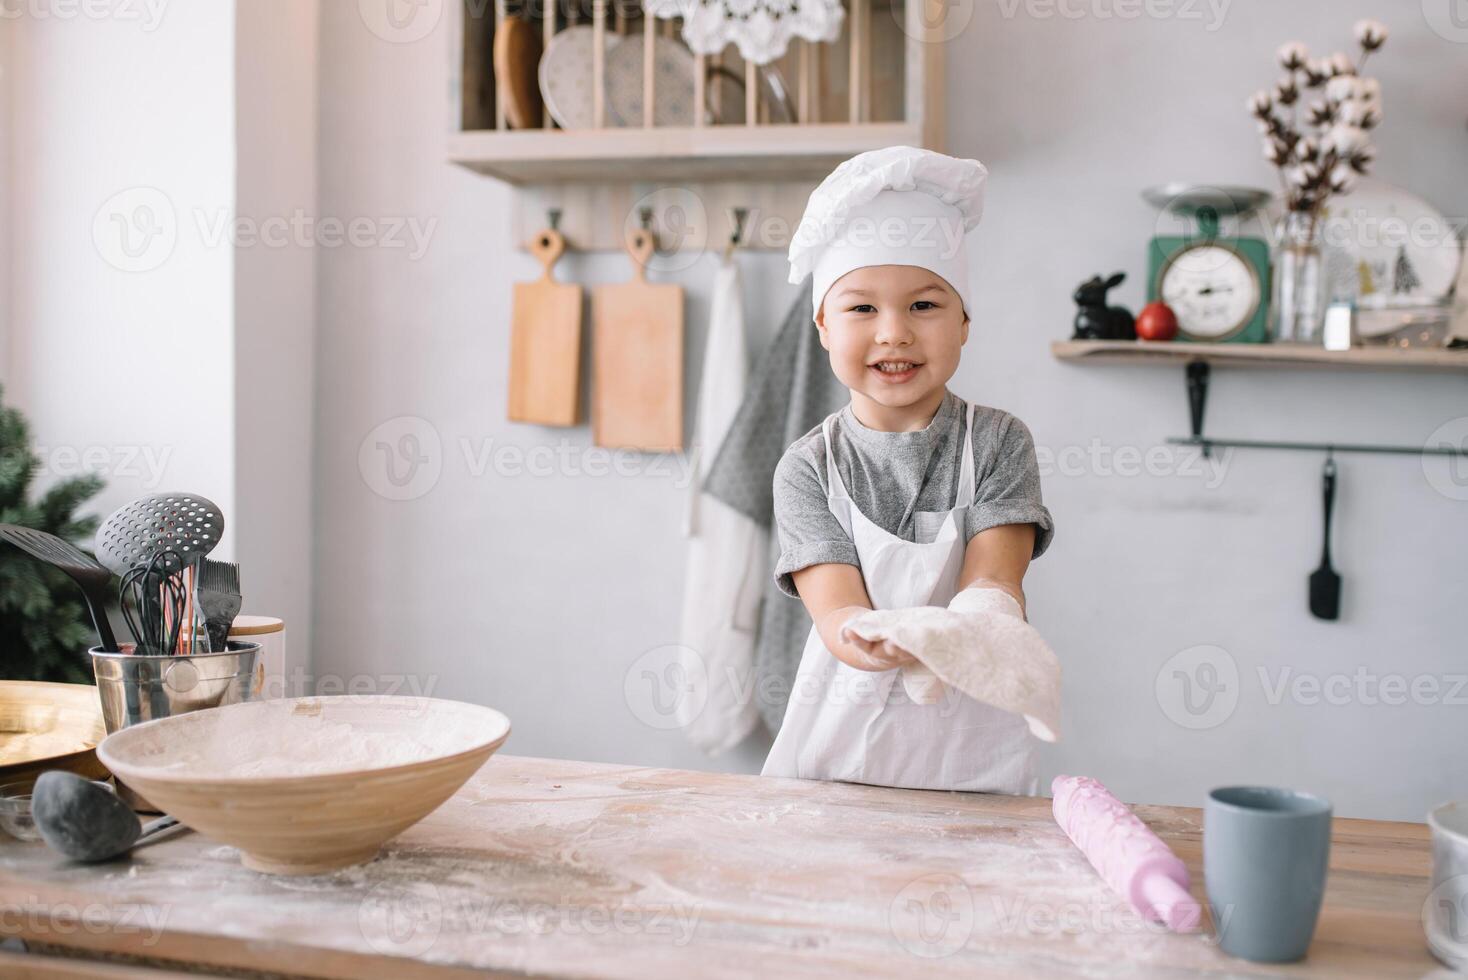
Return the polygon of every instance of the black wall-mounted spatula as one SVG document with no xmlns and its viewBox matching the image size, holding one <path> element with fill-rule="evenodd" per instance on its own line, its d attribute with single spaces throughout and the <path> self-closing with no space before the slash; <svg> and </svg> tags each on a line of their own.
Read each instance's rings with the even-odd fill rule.
<svg viewBox="0 0 1468 980">
<path fill-rule="evenodd" d="M 119 648 L 107 618 L 106 607 L 110 594 L 111 573 L 97 561 L 63 539 L 42 531 L 15 525 L 3 524 L 0 528 L 0 540 L 6 541 L 35 558 L 60 569 L 72 578 L 81 589 L 100 641 L 100 650 L 116 652 Z"/>
<path fill-rule="evenodd" d="M 1312 614 L 1319 619 L 1333 621 L 1339 618 L 1340 608 L 1341 576 L 1332 568 L 1330 540 L 1337 471 L 1333 458 L 1327 457 L 1323 474 L 1324 530 L 1321 566 L 1309 577 L 1309 607 Z"/>
</svg>

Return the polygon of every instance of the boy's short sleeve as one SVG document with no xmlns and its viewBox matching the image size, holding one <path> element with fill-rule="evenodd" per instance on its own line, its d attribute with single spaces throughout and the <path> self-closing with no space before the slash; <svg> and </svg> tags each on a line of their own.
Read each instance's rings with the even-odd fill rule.
<svg viewBox="0 0 1468 980">
<path fill-rule="evenodd" d="M 1005 414 L 998 421 L 997 441 L 987 449 L 975 438 L 975 465 L 979 475 L 974 503 L 967 512 L 965 541 L 984 530 L 1001 525 L 1033 523 L 1037 528 L 1032 558 L 1037 558 L 1048 548 L 1053 536 L 1053 518 L 1043 503 L 1038 465 L 1032 436 L 1027 427 L 1018 418 Z"/>
<path fill-rule="evenodd" d="M 826 491 L 814 463 L 797 442 L 787 450 L 776 469 L 773 484 L 773 510 L 781 552 L 774 573 L 778 587 L 787 595 L 798 597 L 791 573 L 816 564 L 841 563 L 860 566 L 854 543 L 829 508 Z"/>
</svg>

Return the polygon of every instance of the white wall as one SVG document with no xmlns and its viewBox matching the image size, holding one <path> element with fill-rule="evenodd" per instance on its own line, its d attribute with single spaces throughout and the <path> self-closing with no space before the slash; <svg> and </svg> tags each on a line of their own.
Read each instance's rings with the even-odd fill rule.
<svg viewBox="0 0 1468 980">
<path fill-rule="evenodd" d="M 683 556 L 674 478 L 475 475 L 463 446 L 590 445 L 585 427 L 564 433 L 506 425 L 503 412 L 510 284 L 538 271 L 507 239 L 508 187 L 443 163 L 441 109 L 446 83 L 443 26 L 414 43 L 391 43 L 368 30 L 350 3 L 323 8 L 320 148 L 322 213 L 346 216 L 412 215 L 436 228 L 421 259 L 384 247 L 320 252 L 316 667 L 382 684 L 386 675 L 506 709 L 516 724 L 509 751 L 663 765 L 756 769 L 762 744 L 709 763 L 670 733 L 641 724 L 623 696 L 624 675 L 641 654 L 674 641 Z M 1433 800 L 1468 793 L 1468 779 L 1452 751 L 1468 733 L 1462 707 L 1268 704 L 1257 668 L 1319 674 L 1371 672 L 1443 677 L 1462 669 L 1465 506 L 1434 491 L 1412 458 L 1343 458 L 1336 544 L 1346 592 L 1342 623 L 1316 623 L 1305 612 L 1305 582 L 1319 555 L 1319 457 L 1237 453 L 1214 488 L 1186 475 L 1124 478 L 1099 469 L 1045 479 L 1059 527 L 1055 545 L 1028 580 L 1035 620 L 1066 661 L 1066 742 L 1047 757 L 1047 769 L 1095 773 L 1131 799 L 1198 804 L 1209 785 L 1245 780 L 1291 784 L 1330 794 L 1344 814 L 1418 818 Z M 1214 32 L 1199 22 L 1036 19 L 1010 4 L 983 4 L 948 50 L 950 152 L 982 158 L 993 172 L 989 212 L 976 241 L 980 328 L 953 385 L 961 394 L 1017 412 L 1043 448 L 1153 446 L 1187 429 L 1181 370 L 1065 367 L 1049 358 L 1048 341 L 1068 335 L 1073 284 L 1095 271 L 1129 270 L 1120 299 L 1136 307 L 1153 212 L 1137 196 L 1142 186 L 1174 179 L 1270 184 L 1243 99 L 1271 77 L 1274 47 L 1297 35 L 1318 48 L 1345 46 L 1354 18 L 1380 14 L 1379 4 L 1235 0 Z M 1215 434 L 1421 443 L 1439 423 L 1464 413 L 1462 376 L 1217 372 L 1208 425 Z M 1468 209 L 1463 106 L 1445 97 L 1468 84 L 1468 49 L 1430 33 L 1412 4 L 1376 65 L 1388 93 L 1379 174 L 1414 189 L 1454 216 Z M 1201 643 L 1222 646 L 1241 674 L 1236 709 L 1217 726 L 1194 731 L 1170 721 L 1179 693 L 1165 662 Z M 762 344 L 794 297 L 778 255 L 745 256 L 751 325 Z M 383 452 L 415 435 L 420 497 L 394 501 Z M 689 292 L 690 366 L 699 363 L 711 264 L 678 276 Z M 599 254 L 568 259 L 559 274 L 587 284 L 625 276 L 625 260 Z"/>
<path fill-rule="evenodd" d="M 233 512 L 232 250 L 209 235 L 234 204 L 234 4 L 102 5 L 120 14 L 93 18 L 97 5 L 28 5 L 26 15 L 10 21 L 13 66 L 6 79 L 12 110 L 10 133 L 10 363 L 5 367 L 8 395 L 29 413 L 48 464 L 43 480 L 91 469 L 107 475 L 109 485 L 95 507 L 100 514 L 145 492 L 185 488 L 206 494 L 229 513 Z"/>
<path fill-rule="evenodd" d="M 14 150 L 3 158 L 15 176 L 0 204 L 13 209 L 14 292 L 4 311 L 16 324 L 0 372 L 18 403 L 31 414 L 47 466 L 43 481 L 91 468 L 109 479 L 95 510 L 101 514 L 141 494 L 176 488 L 203 493 L 224 508 L 229 536 L 215 554 L 242 562 L 247 611 L 283 616 L 298 638 L 293 648 L 301 661 L 309 653 L 315 292 L 314 259 L 317 16 L 315 0 L 254 0 L 247 4 L 117 6 L 143 15 L 143 21 L 33 15 L 0 20 L 0 29 L 15 36 L 4 88 L 14 106 L 14 124 L 0 129 Z M 135 257 L 120 251 L 111 214 L 128 220 L 139 206 L 154 207 L 174 229 Z M 94 237 L 94 216 L 101 209 L 103 226 Z"/>
<path fill-rule="evenodd" d="M 316 291 L 316 179 L 318 4 L 313 0 L 253 0 L 238 5 L 235 108 L 237 125 L 237 212 L 242 232 L 235 246 L 234 365 L 236 380 L 234 429 L 237 455 L 235 524 L 246 612 L 278 616 L 287 623 L 290 662 L 306 670 L 311 630 L 312 510 Z"/>
<path fill-rule="evenodd" d="M 1029 579 L 1034 619 L 1067 663 L 1065 721 L 1070 737 L 1052 758 L 1056 766 L 1111 781 L 1126 798 L 1197 804 L 1210 785 L 1248 780 L 1302 786 L 1333 797 L 1342 813 L 1419 819 L 1434 801 L 1468 793 L 1468 775 L 1451 751 L 1468 733 L 1463 690 L 1457 704 L 1371 705 L 1372 687 L 1335 705 L 1267 694 L 1283 678 L 1397 674 L 1443 681 L 1467 672 L 1461 602 L 1468 584 L 1468 504 L 1437 492 L 1412 457 L 1342 457 L 1334 545 L 1345 584 L 1342 622 L 1319 623 L 1306 612 L 1306 579 L 1320 558 L 1320 456 L 1239 451 L 1214 490 L 1187 476 L 1125 478 L 1100 471 L 1047 477 L 1044 490 L 1059 523 L 1054 546 Z M 987 93 L 951 121 L 954 150 L 981 156 L 993 172 L 990 203 L 979 239 L 980 342 L 964 362 L 959 389 L 1019 413 L 1053 454 L 1070 447 L 1150 447 L 1188 430 L 1182 369 L 1072 367 L 1052 362 L 1044 344 L 1066 332 L 1073 284 L 1095 271 L 1129 270 L 1119 299 L 1135 308 L 1142 300 L 1145 242 L 1156 218 L 1137 190 L 1171 179 L 1271 185 L 1243 99 L 1273 77 L 1272 51 L 1295 37 L 1324 52 L 1345 47 L 1355 18 L 1385 15 L 1396 33 L 1372 64 L 1386 91 L 1377 175 L 1415 190 L 1450 216 L 1468 215 L 1468 105 L 1455 96 L 1468 89 L 1468 46 L 1432 34 L 1413 5 L 1354 2 L 1271 4 L 1238 0 L 1214 34 L 1196 22 L 1003 19 L 999 5 L 985 5 L 949 62 L 948 91 Z M 1422 444 L 1441 423 L 1467 415 L 1465 376 L 1220 371 L 1215 371 L 1206 429 L 1220 436 Z M 1179 651 L 1207 643 L 1223 648 L 1241 675 L 1231 716 L 1221 696 L 1216 726 L 1195 731 L 1172 723 L 1162 707 L 1180 711 L 1181 684 L 1168 665 L 1159 696 L 1158 672 Z"/>
<path fill-rule="evenodd" d="M 401 44 L 373 32 L 346 2 L 314 7 L 171 4 L 157 23 L 29 18 L 11 21 L 8 357 L 0 373 L 49 450 L 98 448 L 112 476 L 102 510 L 147 490 L 183 486 L 210 494 L 230 513 L 257 611 L 285 611 L 297 650 L 314 638 L 314 671 L 360 687 L 416 689 L 500 706 L 515 720 L 511 752 L 753 771 L 764 749 L 758 740 L 712 763 L 631 708 L 623 687 L 637 658 L 675 641 L 683 556 L 681 468 L 652 456 L 635 476 L 509 473 L 480 454 L 568 445 L 575 466 L 594 461 L 585 427 L 560 433 L 504 423 L 509 284 L 539 272 L 507 239 L 509 187 L 443 163 L 444 30 Z M 1460 704 L 1364 704 L 1373 691 L 1347 686 L 1344 705 L 1269 698 L 1282 676 L 1429 678 L 1448 691 L 1461 668 L 1464 504 L 1436 490 L 1412 458 L 1343 457 L 1336 560 L 1346 579 L 1344 622 L 1319 624 L 1305 613 L 1305 579 L 1318 557 L 1318 457 L 1237 452 L 1215 486 L 1189 475 L 1123 477 L 1095 464 L 1045 477 L 1059 534 L 1028 580 L 1034 618 L 1066 661 L 1066 741 L 1047 756 L 1047 768 L 1097 774 L 1128 798 L 1196 804 L 1207 786 L 1237 780 L 1289 783 L 1330 794 L 1344 814 L 1418 818 L 1430 802 L 1468 791 L 1448 752 L 1468 734 Z M 1242 99 L 1270 77 L 1273 48 L 1295 35 L 1318 48 L 1342 46 L 1354 18 L 1381 13 L 1363 2 L 1277 4 L 1234 0 L 1216 31 L 1199 21 L 1036 18 L 1009 4 L 982 5 L 948 50 L 950 152 L 981 157 L 993 172 L 988 214 L 975 241 L 979 328 L 953 387 L 963 395 L 1012 410 L 1028 421 L 1044 454 L 1154 446 L 1187 427 L 1180 370 L 1060 366 L 1046 346 L 1069 332 L 1071 287 L 1093 271 L 1129 270 L 1119 299 L 1135 307 L 1152 215 L 1137 191 L 1168 179 L 1270 183 Z M 1464 410 L 1462 376 L 1218 371 L 1207 426 L 1216 434 L 1417 443 Z M 1468 209 L 1463 105 L 1468 48 L 1435 35 L 1410 7 L 1375 66 L 1388 93 L 1378 172 L 1458 216 Z M 1233 709 L 1209 728 L 1189 729 L 1172 656 L 1215 644 L 1239 673 Z M 222 230 L 296 211 L 360 228 L 355 245 L 241 246 Z M 762 345 L 794 299 L 779 255 L 744 255 L 752 339 Z M 112 217 L 139 218 L 139 203 L 177 220 L 173 251 L 122 254 Z M 676 277 L 688 289 L 689 371 L 701 358 L 711 261 Z M 626 259 L 605 254 L 567 258 L 558 273 L 587 285 L 625 277 Z M 309 563 L 318 603 L 314 628 L 301 569 Z"/>
<path fill-rule="evenodd" d="M 480 452 L 540 445 L 590 447 L 588 427 L 563 432 L 505 423 L 510 284 L 539 275 L 534 259 L 511 248 L 507 186 L 444 163 L 445 39 L 442 25 L 417 42 L 394 43 L 368 30 L 353 3 L 322 7 L 320 209 L 326 215 L 377 222 L 403 217 L 431 230 L 427 251 L 378 246 L 322 250 L 319 257 L 317 612 L 313 661 L 318 672 L 372 687 L 406 686 L 501 707 L 514 721 L 510 752 L 679 766 L 710 766 L 678 733 L 653 731 L 630 712 L 622 695 L 625 671 L 646 650 L 676 642 L 682 554 L 679 525 L 683 496 L 676 469 L 624 477 L 504 475 L 474 466 Z M 394 450 L 410 436 L 438 465 L 437 483 L 416 499 L 394 500 L 380 443 Z M 747 309 L 763 340 L 789 304 L 782 271 L 771 261 L 751 265 Z M 556 273 L 584 284 L 628 277 L 628 260 L 605 254 L 567 257 Z M 701 355 L 711 264 L 688 276 L 689 365 Z M 763 757 L 755 748 L 716 761 L 718 767 L 750 769 Z M 409 474 L 405 458 L 393 457 L 400 478 Z M 433 467 L 425 464 L 418 479 L 431 481 Z"/>
<path fill-rule="evenodd" d="M 0 19 L 0 187 L 8 187 L 10 183 L 11 129 L 11 106 L 14 81 L 12 46 L 13 30 L 9 19 Z M 10 282 L 12 224 L 10 213 L 10 194 L 0 192 L 0 380 L 9 377 L 11 322 Z"/>
</svg>

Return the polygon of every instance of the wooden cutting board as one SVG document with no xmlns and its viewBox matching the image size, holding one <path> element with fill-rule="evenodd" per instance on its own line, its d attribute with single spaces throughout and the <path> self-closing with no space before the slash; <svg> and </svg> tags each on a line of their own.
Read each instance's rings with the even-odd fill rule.
<svg viewBox="0 0 1468 980">
<path fill-rule="evenodd" d="M 538 67 L 542 51 L 539 29 L 520 17 L 508 15 L 501 22 L 495 34 L 493 45 L 493 65 L 497 93 L 511 128 L 518 129 L 540 128 L 542 119 L 542 100 L 538 79 Z"/>
<path fill-rule="evenodd" d="M 514 284 L 511 336 L 508 419 L 554 426 L 576 426 L 578 417 L 582 290 L 581 285 L 554 281 L 552 268 L 565 249 L 564 237 L 549 228 L 538 235 L 528 246 L 531 252 L 545 267 L 541 278 L 534 282 Z"/>
<path fill-rule="evenodd" d="M 628 250 L 633 262 L 634 275 L 628 282 L 596 286 L 592 298 L 593 340 L 593 435 L 596 446 L 667 452 L 682 449 L 684 320 L 682 287 L 671 284 L 649 284 L 644 271 L 655 247 L 649 231 L 637 228 L 628 236 Z"/>
</svg>

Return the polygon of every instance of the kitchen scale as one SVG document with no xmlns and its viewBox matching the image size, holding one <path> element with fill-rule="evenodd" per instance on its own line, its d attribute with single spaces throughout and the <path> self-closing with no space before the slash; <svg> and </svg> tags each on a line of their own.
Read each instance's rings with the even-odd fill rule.
<svg viewBox="0 0 1468 980">
<path fill-rule="evenodd" d="M 1196 226 L 1190 235 L 1154 235 L 1149 244 L 1147 292 L 1149 302 L 1164 301 L 1177 316 L 1180 340 L 1213 343 L 1262 343 L 1268 341 L 1268 310 L 1271 285 L 1269 244 L 1259 237 L 1223 234 L 1220 219 L 1235 217 L 1234 228 L 1271 199 L 1271 193 L 1255 188 L 1174 183 L 1144 190 L 1143 198 L 1161 212 L 1190 220 Z"/>
</svg>

